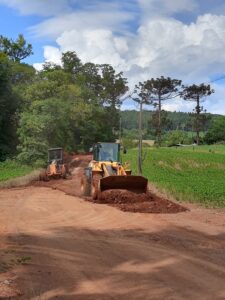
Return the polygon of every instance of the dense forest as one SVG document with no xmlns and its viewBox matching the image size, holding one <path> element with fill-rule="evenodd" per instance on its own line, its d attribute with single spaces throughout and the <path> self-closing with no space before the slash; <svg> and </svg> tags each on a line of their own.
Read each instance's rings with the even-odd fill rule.
<svg viewBox="0 0 225 300">
<path fill-rule="evenodd" d="M 121 102 L 120 97 L 128 90 L 127 82 L 122 73 L 117 73 L 109 64 L 99 65 L 91 63 L 83 64 L 74 52 L 67 52 L 62 55 L 61 66 L 53 63 L 45 63 L 42 71 L 38 72 L 31 66 L 22 62 L 23 59 L 32 54 L 32 46 L 26 43 L 22 35 L 15 41 L 0 36 L 0 106 L 1 110 L 0 123 L 1 128 L 0 135 L 0 159 L 3 160 L 7 157 L 14 155 L 24 163 L 33 163 L 42 164 L 46 159 L 46 152 L 49 147 L 60 146 L 69 151 L 87 150 L 93 142 L 100 140 L 110 141 L 115 139 L 119 124 L 119 109 Z"/>
<path fill-rule="evenodd" d="M 164 132 L 167 132 L 177 130 L 181 130 L 187 132 L 194 132 L 194 113 L 177 112 L 173 112 L 167 111 L 166 114 L 166 118 L 167 122 L 164 126 Z M 121 121 L 122 129 L 125 135 L 132 136 L 137 131 L 138 125 L 138 116 L 139 112 L 136 110 L 125 110 L 120 112 Z M 155 137 L 152 131 L 151 132 L 152 127 L 151 121 L 154 115 L 155 111 L 151 110 L 143 110 L 143 123 L 144 137 L 147 139 L 151 139 Z M 204 115 L 204 121 L 201 127 L 202 132 L 206 133 L 212 125 L 214 121 L 222 116 L 214 114 L 206 113 Z"/>
<path fill-rule="evenodd" d="M 121 133 L 124 138 L 137 139 L 138 120 L 139 116 L 137 111 L 120 111 L 122 100 L 124 96 L 136 102 L 141 107 L 146 104 L 151 104 L 155 108 L 151 111 L 143 111 L 143 137 L 147 139 L 153 139 L 161 145 L 166 133 L 176 131 L 176 137 L 180 131 L 185 132 L 196 132 L 197 142 L 215 142 L 225 140 L 224 118 L 206 113 L 201 103 L 202 98 L 210 95 L 214 92 L 209 85 L 202 84 L 198 86 L 194 85 L 187 87 L 183 86 L 180 80 L 162 77 L 148 80 L 137 85 L 133 91 L 129 91 L 128 83 L 122 72 L 117 72 L 110 64 L 83 63 L 75 52 L 67 52 L 62 54 L 61 63 L 57 65 L 51 62 L 44 63 L 42 71 L 37 71 L 30 65 L 24 63 L 24 59 L 32 55 L 32 45 L 25 40 L 22 34 L 17 39 L 13 40 L 0 35 L 0 160 L 15 157 L 23 163 L 41 165 L 46 161 L 47 148 L 61 146 L 67 151 L 87 151 L 92 144 L 97 141 L 114 141 Z M 188 101 L 194 101 L 196 107 L 192 113 L 173 112 L 167 112 L 162 109 L 162 103 L 175 96 Z M 205 141 L 200 140 L 200 132 L 207 132 Z M 220 135 L 218 135 L 218 128 L 220 128 Z"/>
</svg>

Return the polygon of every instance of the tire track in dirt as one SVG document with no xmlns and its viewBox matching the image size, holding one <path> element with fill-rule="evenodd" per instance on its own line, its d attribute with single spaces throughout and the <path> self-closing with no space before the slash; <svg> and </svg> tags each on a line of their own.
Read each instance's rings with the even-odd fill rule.
<svg viewBox="0 0 225 300">
<path fill-rule="evenodd" d="M 156 215 L 125 213 L 110 206 L 90 203 L 76 197 L 69 196 L 57 190 L 48 189 L 41 187 L 28 187 L 22 190 L 17 189 L 1 192 L 0 202 L 5 208 L 4 213 L 0 211 L 0 220 L 5 223 L 8 247 L 15 250 L 18 255 L 28 255 L 33 259 L 25 266 L 16 266 L 13 270 L 15 281 L 23 294 L 22 299 L 56 299 L 56 295 L 61 299 L 187 299 L 221 299 L 224 292 L 223 283 L 225 279 L 224 268 L 224 256 L 225 250 L 224 236 L 216 232 L 223 229 L 209 225 L 210 229 L 214 231 L 214 237 L 201 232 L 201 223 L 195 228 L 191 230 L 182 226 L 182 222 L 174 226 L 171 214 L 167 220 L 166 215 Z M 182 212 L 182 220 L 192 219 L 191 212 Z M 176 220 L 176 213 L 173 217 Z"/>
<path fill-rule="evenodd" d="M 1 283 L 8 279 L 10 291 L 18 295 L 17 299 L 28 300 L 79 299 L 83 300 L 112 299 L 194 299 L 225 299 L 225 226 L 225 217 L 223 212 L 189 206 L 191 210 L 177 214 L 147 214 L 124 212 L 106 204 L 97 204 L 86 201 L 79 197 L 67 195 L 53 186 L 30 186 L 18 189 L 1 190 L 0 197 L 0 224 L 4 224 L 0 230 L 1 237 L 0 264 L 5 260 L 8 264 L 12 258 L 31 257 L 25 265 L 19 264 L 11 265 L 9 269 L 0 273 L 0 299 L 1 297 Z M 63 181 L 66 185 L 79 185 L 72 179 Z M 78 173 L 82 170 L 77 166 Z M 5 250 L 11 253 L 6 255 Z"/>
</svg>

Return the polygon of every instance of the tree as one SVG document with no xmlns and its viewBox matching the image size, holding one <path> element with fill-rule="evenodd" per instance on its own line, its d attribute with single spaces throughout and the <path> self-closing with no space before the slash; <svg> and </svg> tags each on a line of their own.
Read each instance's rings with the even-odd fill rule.
<svg viewBox="0 0 225 300">
<path fill-rule="evenodd" d="M 148 133 L 149 133 L 154 136 L 157 137 L 158 133 L 158 124 L 159 126 L 158 119 L 158 111 L 154 111 L 151 115 L 150 119 L 148 122 Z M 161 110 L 161 133 L 165 133 L 164 132 L 169 130 L 172 129 L 172 122 L 169 118 L 168 116 L 168 112 L 164 110 Z"/>
<path fill-rule="evenodd" d="M 32 84 L 28 85 L 23 92 L 24 103 L 23 110 L 20 115 L 20 119 L 18 131 L 20 144 L 18 148 L 20 152 L 19 159 L 27 163 L 34 164 L 36 160 L 44 162 L 46 157 L 47 148 L 49 147 L 62 146 L 65 150 L 70 151 L 76 150 L 77 145 L 80 143 L 80 132 L 78 124 L 79 121 L 83 112 L 83 107 L 81 107 L 80 90 L 76 85 L 71 84 L 71 75 L 61 69 L 56 69 L 54 70 L 48 70 L 40 72 Z"/>
<path fill-rule="evenodd" d="M 123 77 L 123 72 L 116 73 L 115 69 L 110 65 L 106 64 L 102 64 L 104 65 L 99 65 L 99 70 L 101 73 L 102 80 L 101 81 L 102 88 L 101 97 L 103 99 L 104 103 L 108 105 L 113 108 L 117 108 L 118 106 L 119 108 L 122 103 L 121 97 L 128 91 L 127 80 L 127 79 Z"/>
<path fill-rule="evenodd" d="M 220 142 L 225 141 L 225 117 L 222 117 L 222 116 L 213 120 L 212 126 L 211 126 L 206 134 L 204 139 L 206 143 L 211 144 L 218 142 Z"/>
<path fill-rule="evenodd" d="M 104 105 L 108 107 L 108 112 L 110 116 L 110 120 L 112 128 L 113 129 L 118 131 L 119 129 L 119 109 L 122 103 L 122 97 L 127 93 L 128 89 L 127 83 L 127 79 L 123 77 L 123 72 L 116 73 L 115 69 L 110 65 L 106 64 L 102 64 L 104 65 L 99 65 L 99 70 L 101 77 L 101 85 L 100 98 L 103 104 Z"/>
<path fill-rule="evenodd" d="M 152 103 L 151 98 L 152 92 L 150 88 L 149 90 L 149 86 L 146 81 L 144 82 L 139 82 L 139 84 L 135 86 L 135 88 L 133 92 L 130 96 L 133 100 L 139 104 L 139 119 L 138 123 L 139 133 L 138 154 L 138 174 L 141 175 L 142 173 L 142 164 L 144 160 L 142 153 L 142 148 L 143 130 L 142 126 L 143 118 L 142 120 L 143 109 L 143 105 L 151 105 Z"/>
<path fill-rule="evenodd" d="M 62 67 L 61 66 L 56 64 L 52 62 L 46 61 L 43 65 L 42 71 L 47 72 L 49 72 L 57 70 L 62 70 Z"/>
<path fill-rule="evenodd" d="M 13 153 L 15 149 L 15 146 L 17 139 L 15 135 L 16 128 L 15 115 L 18 105 L 18 97 L 14 93 L 12 87 L 10 78 L 11 74 L 10 62 L 6 55 L 0 52 L 0 160 L 4 160 L 8 155 Z"/>
<path fill-rule="evenodd" d="M 77 75 L 76 78 L 76 82 L 82 89 L 82 98 L 83 96 L 85 102 L 93 104 L 102 106 L 103 104 L 103 100 L 101 97 L 102 87 L 103 89 L 102 83 L 101 85 L 102 78 L 100 74 L 99 66 L 93 63 L 88 62 L 88 63 L 83 64 L 80 71 Z"/>
<path fill-rule="evenodd" d="M 196 105 L 194 109 L 194 128 L 196 132 L 196 141 L 199 146 L 200 140 L 200 133 L 202 126 L 201 113 L 206 111 L 204 109 L 200 104 L 204 101 L 204 98 L 211 95 L 214 91 L 215 90 L 211 89 L 210 85 L 206 85 L 202 83 L 203 84 L 197 85 L 194 84 L 190 86 L 183 86 L 183 91 L 181 94 L 184 100 L 188 101 L 192 101 L 196 103 Z"/>
<path fill-rule="evenodd" d="M 167 136 L 167 140 L 168 146 L 173 146 L 179 144 L 184 144 L 189 143 L 189 140 L 187 132 L 186 132 L 179 130 L 174 130 L 176 131 L 171 131 Z"/>
<path fill-rule="evenodd" d="M 1 35 L 0 36 L 0 52 L 2 52 L 6 54 L 12 61 L 19 62 L 32 54 L 33 54 L 32 47 L 32 45 L 27 43 L 22 34 L 19 34 L 17 40 L 15 41 L 11 40 L 13 39 L 8 39 L 8 38 Z"/>
<path fill-rule="evenodd" d="M 67 72 L 71 73 L 72 74 L 78 74 L 80 72 L 82 65 L 81 60 L 80 60 L 75 52 L 73 52 L 69 51 L 62 54 L 62 61 L 63 69 Z"/>
<path fill-rule="evenodd" d="M 28 163 L 33 164 L 37 161 L 44 163 L 46 157 L 47 147 L 61 146 L 67 151 L 76 151 L 80 149 L 87 151 L 93 143 L 101 140 L 106 141 L 112 141 L 115 137 L 112 128 L 112 123 L 107 121 L 111 118 L 110 106 L 106 106 L 104 102 L 95 100 L 100 99 L 100 95 L 95 94 L 98 88 L 94 85 L 101 83 L 102 77 L 92 79 L 91 72 L 99 76 L 97 70 L 94 65 L 88 64 L 75 77 L 72 69 L 69 71 L 52 64 L 48 64 L 43 70 L 36 75 L 34 80 L 30 84 L 25 86 L 22 93 L 23 103 L 23 110 L 20 115 L 20 119 L 18 131 L 20 143 L 18 149 L 20 153 L 18 157 L 22 161 Z M 90 101 L 87 95 L 93 97 Z M 87 76 L 87 82 L 83 79 Z"/>
<path fill-rule="evenodd" d="M 11 67 L 11 76 L 10 76 L 12 84 L 15 85 L 19 85 L 30 84 L 32 81 L 34 77 L 36 72 L 34 68 L 34 67 L 24 63 L 14 62 L 12 62 L 10 63 Z"/>
<path fill-rule="evenodd" d="M 166 78 L 162 76 L 160 78 L 152 79 L 146 81 L 146 88 L 151 91 L 150 101 L 151 101 L 156 108 L 156 112 L 158 116 L 157 119 L 158 119 L 157 138 L 157 142 L 159 146 L 161 146 L 162 124 L 162 118 L 161 114 L 162 108 L 162 102 L 164 102 L 167 100 L 174 98 L 179 95 L 178 90 L 179 92 L 179 88 L 181 85 L 182 81 L 177 79 L 172 79 L 169 77 Z"/>
</svg>

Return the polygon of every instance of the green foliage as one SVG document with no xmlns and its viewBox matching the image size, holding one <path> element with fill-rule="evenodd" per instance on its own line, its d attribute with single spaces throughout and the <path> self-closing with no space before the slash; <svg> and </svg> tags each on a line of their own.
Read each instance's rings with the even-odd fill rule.
<svg viewBox="0 0 225 300">
<path fill-rule="evenodd" d="M 126 89 L 125 82 L 121 73 L 117 74 L 111 66 L 107 65 L 100 66 L 88 63 L 83 66 L 74 52 L 68 52 L 63 54 L 63 67 L 50 64 L 45 65 L 43 71 L 36 75 L 33 81 L 23 89 L 22 93 L 23 103 L 23 110 L 20 115 L 19 128 L 18 127 L 19 142 L 18 149 L 19 153 L 18 157 L 23 163 L 30 164 L 35 164 L 36 160 L 40 162 L 46 160 L 46 155 L 48 147 L 54 147 L 61 146 L 67 151 L 88 150 L 93 143 L 99 141 L 115 141 L 115 132 L 119 117 L 119 112 L 117 108 L 119 104 L 119 99 Z"/>
<path fill-rule="evenodd" d="M 184 99 L 185 100 L 192 101 L 196 102 L 201 100 L 203 97 L 210 96 L 214 91 L 211 87 L 210 85 L 206 85 L 202 83 L 203 84 L 198 85 L 194 84 L 190 86 L 183 86 L 184 89 L 181 94 Z M 201 112 L 202 110 L 202 108 L 200 107 L 196 107 L 196 113 L 199 108 Z"/>
<path fill-rule="evenodd" d="M 67 72 L 71 74 L 78 74 L 82 67 L 82 64 L 80 60 L 75 52 L 72 52 L 68 51 L 68 52 L 62 54 L 62 59 L 63 69 Z"/>
<path fill-rule="evenodd" d="M 168 146 L 172 146 L 178 144 L 189 144 L 191 143 L 191 139 L 189 138 L 187 133 L 183 131 L 177 130 L 175 131 L 171 131 L 171 132 L 167 134 L 166 138 L 167 144 Z"/>
<path fill-rule="evenodd" d="M 148 122 L 148 133 L 149 133 L 156 139 L 157 139 L 159 132 L 159 110 L 155 110 L 151 115 L 151 117 L 149 121 Z M 166 131 L 170 130 L 172 126 L 171 123 L 170 119 L 168 118 L 168 114 L 166 111 L 162 110 L 161 109 L 160 116 L 160 131 L 162 136 Z M 163 141 L 163 136 L 161 138 Z"/>
<path fill-rule="evenodd" d="M 211 128 L 210 128 L 206 134 L 204 139 L 206 143 L 211 144 L 218 142 L 225 141 L 225 117 L 222 117 L 221 115 L 221 117 L 215 120 L 214 121 Z"/>
<path fill-rule="evenodd" d="M 104 101 L 104 103 L 110 106 L 114 109 L 119 106 L 121 105 L 121 97 L 128 91 L 127 80 L 127 79 L 123 77 L 123 72 L 117 73 L 116 72 L 112 66 L 107 64 L 102 64 L 104 65 L 99 65 L 99 69 L 102 75 L 102 78 L 101 83 L 103 87 L 101 93 L 101 97 Z"/>
<path fill-rule="evenodd" d="M 190 86 L 183 86 L 183 90 L 181 94 L 184 100 L 191 101 L 195 101 L 196 105 L 194 109 L 194 115 L 193 113 L 194 118 L 193 127 L 196 132 L 196 140 L 197 144 L 200 144 L 200 132 L 203 128 L 206 121 L 205 115 L 201 115 L 202 112 L 206 112 L 203 107 L 204 106 L 200 106 L 201 102 L 206 98 L 204 97 L 210 96 L 215 91 L 208 85 L 203 84 L 197 85 L 194 84 Z"/>
<path fill-rule="evenodd" d="M 143 167 L 143 175 L 159 188 L 164 190 L 179 200 L 185 200 L 189 202 L 198 202 L 208 206 L 221 207 L 225 207 L 225 162 L 224 158 L 225 152 L 225 146 L 195 146 L 194 151 L 192 147 L 189 148 L 183 147 L 177 149 L 173 148 L 148 148 L 146 158 Z M 123 158 L 130 162 L 135 174 L 137 170 L 137 150 L 130 150 Z"/>
<path fill-rule="evenodd" d="M 164 101 L 170 99 L 174 97 L 178 94 L 179 87 L 181 86 L 182 81 L 177 79 L 173 79 L 169 77 L 166 77 L 162 76 L 159 78 L 150 78 L 152 79 L 146 81 L 146 85 L 147 89 L 151 91 L 150 99 L 152 103 L 158 106 L 160 105 L 160 101 Z"/>
<path fill-rule="evenodd" d="M 8 155 L 12 153 L 15 148 L 16 141 L 17 139 L 15 134 L 16 130 L 16 121 L 15 123 L 16 118 L 15 114 L 18 106 L 18 99 L 17 95 L 13 91 L 11 81 L 10 79 L 11 73 L 10 61 L 5 54 L 0 52 L 0 161 L 5 159 Z"/>
<path fill-rule="evenodd" d="M 173 79 L 169 77 L 165 78 L 166 77 L 162 76 L 159 78 L 153 78 L 149 80 L 147 80 L 145 84 L 147 89 L 150 91 L 150 95 L 149 99 L 156 109 L 156 111 L 153 115 L 151 123 L 152 123 L 153 129 L 154 127 L 158 146 L 161 146 L 163 130 L 165 126 L 169 126 L 169 120 L 166 113 L 162 111 L 162 102 L 166 101 L 175 97 L 178 95 L 178 90 L 181 85 L 182 81 L 177 79 Z"/>
<path fill-rule="evenodd" d="M 134 139 L 127 138 L 123 138 L 122 140 L 122 144 L 125 149 L 131 149 L 135 147 L 137 147 L 138 143 L 139 142 L 132 140 Z"/>
<path fill-rule="evenodd" d="M 180 130 L 192 133 L 194 129 L 193 120 L 193 113 L 175 112 L 171 112 L 167 111 L 166 113 L 168 122 L 163 129 L 166 132 L 170 130 Z M 130 132 L 135 132 L 138 127 L 138 111 L 134 110 L 125 110 L 120 112 L 122 120 L 122 128 L 126 135 Z M 153 139 L 154 137 L 151 132 L 152 131 L 149 122 L 152 118 L 155 111 L 147 110 L 143 110 L 143 129 L 146 133 L 144 131 L 144 137 L 147 138 Z M 213 114 L 206 113 L 205 116 L 206 120 L 202 129 L 206 131 L 210 128 L 214 120 L 221 116 Z M 136 136 L 133 138 L 137 138 L 137 134 Z"/>
<path fill-rule="evenodd" d="M 92 143 L 99 141 L 114 141 L 119 131 L 119 109 L 123 98 L 128 90 L 127 81 L 122 72 L 117 73 L 112 66 L 105 64 L 101 65 L 88 62 L 83 64 L 75 52 L 67 52 L 62 54 L 62 64 L 58 65 L 50 62 L 45 63 L 42 72 L 36 72 L 32 66 L 20 62 L 25 58 L 32 54 L 32 45 L 28 44 L 22 35 L 15 40 L 0 36 L 0 161 L 17 154 L 21 162 L 38 166 L 44 164 L 48 147 L 62 146 L 66 151 L 88 150 Z M 175 79 L 161 77 L 155 79 L 151 79 L 136 86 L 136 95 L 138 99 L 143 99 L 142 103 L 154 104 L 156 112 L 143 111 L 143 122 L 142 131 L 144 139 L 153 139 L 154 135 L 158 136 L 159 145 L 169 130 L 181 129 L 189 132 L 195 130 L 202 121 L 202 130 L 210 129 L 211 121 L 208 114 L 202 115 L 203 119 L 198 116 L 197 126 L 193 121 L 194 114 L 164 112 L 161 108 L 161 102 L 174 97 L 182 81 Z M 129 112 L 122 112 L 122 126 L 124 139 L 128 148 L 134 146 L 132 140 L 137 139 L 138 118 L 136 110 Z M 196 89 L 199 100 L 204 95 L 208 95 L 214 91 L 206 87 L 200 86 L 200 91 L 196 85 L 194 91 L 188 88 L 185 89 L 184 99 L 195 99 Z M 170 142 L 182 138 L 173 133 L 169 136 Z M 211 130 L 207 136 L 212 142 Z"/>
<path fill-rule="evenodd" d="M 30 173 L 33 169 L 29 166 L 25 165 L 22 165 L 14 160 L 7 160 L 3 162 L 0 162 L 0 182 L 3 181 L 5 181 L 9 179 L 18 177 L 23 176 Z"/>
<path fill-rule="evenodd" d="M 31 66 L 27 64 L 23 63 L 15 62 L 11 62 L 10 64 L 11 70 L 10 75 L 11 83 L 14 85 L 19 85 L 21 89 L 21 85 L 23 84 L 30 84 L 32 81 L 35 75 L 35 69 Z"/>
<path fill-rule="evenodd" d="M 17 40 L 15 41 L 11 40 L 13 39 L 8 39 L 8 38 L 1 35 L 0 36 L 0 52 L 2 52 L 6 54 L 12 61 L 19 62 L 32 54 L 33 54 L 32 49 L 32 45 L 27 43 L 23 36 L 24 35 L 19 34 Z"/>
<path fill-rule="evenodd" d="M 18 112 L 21 111 L 23 102 L 22 97 L 22 92 L 25 86 L 30 83 L 35 74 L 35 71 L 33 67 L 26 64 L 21 64 L 20 61 L 32 53 L 32 46 L 27 43 L 21 34 L 16 41 L 11 40 L 0 35 L 0 161 L 5 159 L 7 156 L 15 154 L 18 138 L 16 133 L 16 129 L 18 122 Z"/>
</svg>

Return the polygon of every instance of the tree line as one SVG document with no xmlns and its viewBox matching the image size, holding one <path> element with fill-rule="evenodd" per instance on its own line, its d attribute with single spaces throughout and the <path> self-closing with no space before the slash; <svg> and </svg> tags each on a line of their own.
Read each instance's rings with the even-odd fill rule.
<svg viewBox="0 0 225 300">
<path fill-rule="evenodd" d="M 120 107 L 124 98 L 129 98 L 142 105 L 152 105 L 154 111 L 148 122 L 150 127 L 155 133 L 156 139 L 159 145 L 162 141 L 163 127 L 168 121 L 168 115 L 162 108 L 162 104 L 168 100 L 179 97 L 187 101 L 195 101 L 194 114 L 196 137 L 199 143 L 202 118 L 205 113 L 201 101 L 214 92 L 209 85 L 200 85 L 184 86 L 180 80 L 162 77 L 148 80 L 137 84 L 133 91 L 129 91 L 128 83 L 122 72 L 117 72 L 110 64 L 96 64 L 89 62 L 83 63 L 75 52 L 69 51 L 62 54 L 61 65 L 50 62 L 45 63 L 42 70 L 38 72 L 30 65 L 22 61 L 33 54 L 32 45 L 26 42 L 22 34 L 15 40 L 0 36 L 0 160 L 16 155 L 18 159 L 24 163 L 42 165 L 46 159 L 46 152 L 49 147 L 61 146 L 67 151 L 76 151 L 80 150 L 87 151 L 92 144 L 97 141 L 114 141 L 119 133 Z"/>
<path fill-rule="evenodd" d="M 87 63 L 83 64 L 75 52 L 67 52 L 62 54 L 62 60 L 60 65 L 49 62 L 44 64 L 42 71 L 38 72 L 31 66 L 21 61 L 32 54 L 32 46 L 26 42 L 21 34 L 16 41 L 0 36 L 0 105 L 1 111 L 0 124 L 1 128 L 0 135 L 0 159 L 4 160 L 8 156 L 16 154 L 18 159 L 25 163 L 43 164 L 46 159 L 46 152 L 49 147 L 61 146 L 67 151 L 88 150 L 91 144 L 99 140 L 108 141 L 115 140 L 119 125 L 119 108 L 121 104 L 121 98 L 128 89 L 127 82 L 122 73 L 117 73 L 111 65 Z"/>
<path fill-rule="evenodd" d="M 150 124 L 153 129 L 155 129 L 156 143 L 161 147 L 162 139 L 162 134 L 163 126 L 168 126 L 167 113 L 163 110 L 162 105 L 167 101 L 173 99 L 182 99 L 186 101 L 191 101 L 195 103 L 193 111 L 193 115 L 194 119 L 193 127 L 196 133 L 196 142 L 199 146 L 200 142 L 200 132 L 205 115 L 201 113 L 205 112 L 202 103 L 206 97 L 211 95 L 214 91 L 209 84 L 205 84 L 203 83 L 199 85 L 194 84 L 189 86 L 183 85 L 181 80 L 175 79 L 168 77 L 161 76 L 160 78 L 152 78 L 148 80 L 143 82 L 139 82 L 136 86 L 130 97 L 139 104 L 140 108 L 140 116 L 142 109 L 143 105 L 152 105 L 155 109 L 154 113 L 150 121 Z"/>
<path fill-rule="evenodd" d="M 188 141 L 194 143 L 196 138 L 195 135 L 195 119 L 194 112 L 183 112 L 177 111 L 173 112 L 162 110 L 162 116 L 163 114 L 162 123 L 162 133 L 163 141 L 174 131 L 182 132 L 188 136 L 193 138 Z M 132 139 L 136 139 L 137 135 L 138 121 L 138 110 L 124 110 L 120 112 L 122 127 L 122 134 L 125 138 Z M 151 110 L 143 109 L 143 139 L 148 140 L 156 140 L 156 134 L 157 124 L 158 123 L 154 122 L 155 118 L 155 111 L 150 109 Z M 206 136 L 206 134 L 216 121 L 218 119 L 225 118 L 221 115 L 208 113 L 202 113 L 202 120 L 200 124 L 201 134 L 201 144 L 206 140 L 202 138 L 203 135 Z"/>
</svg>

